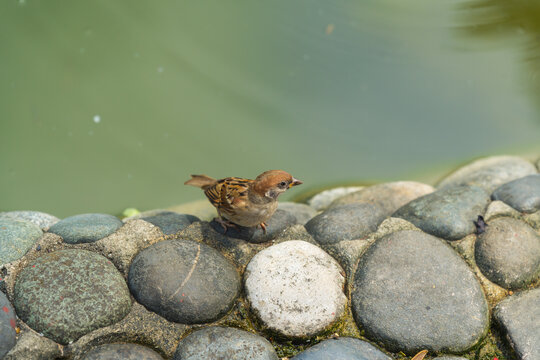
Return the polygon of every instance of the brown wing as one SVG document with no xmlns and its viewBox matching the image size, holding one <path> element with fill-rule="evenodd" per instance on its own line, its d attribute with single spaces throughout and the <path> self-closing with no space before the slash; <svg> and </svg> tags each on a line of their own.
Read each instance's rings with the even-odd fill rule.
<svg viewBox="0 0 540 360">
<path fill-rule="evenodd" d="M 234 207 L 241 207 L 247 198 L 249 186 L 254 180 L 232 177 L 218 180 L 215 185 L 205 190 L 205 194 L 213 206 L 214 206 L 220 210 L 230 214 L 234 214 Z"/>
</svg>

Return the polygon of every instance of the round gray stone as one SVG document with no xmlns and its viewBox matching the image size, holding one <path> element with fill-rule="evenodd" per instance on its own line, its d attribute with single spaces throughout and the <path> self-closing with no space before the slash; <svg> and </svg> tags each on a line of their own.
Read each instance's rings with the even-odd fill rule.
<svg viewBox="0 0 540 360">
<path fill-rule="evenodd" d="M 475 246 L 475 260 L 482 273 L 490 280 L 500 286 L 510 289 L 516 289 L 528 285 L 540 276 L 540 236 L 528 225 L 522 221 L 506 217 L 495 219 L 489 222 L 485 232 L 478 236 Z"/>
<path fill-rule="evenodd" d="M 117 344 L 106 344 L 98 346 L 87 353 L 83 358 L 83 360 L 154 360 L 164 360 L 161 356 L 150 348 L 136 344 L 119 343 Z"/>
<path fill-rule="evenodd" d="M 36 225 L 30 222 L 21 220 L 17 220 L 9 218 L 2 218 L 0 221 L 0 264 L 8 263 L 19 259 L 30 249 L 41 236 L 43 234 L 40 228 Z"/>
<path fill-rule="evenodd" d="M 489 196 L 482 188 L 475 186 L 458 186 L 444 188 L 416 199 L 405 205 L 396 211 L 392 216 L 404 219 L 410 222 L 425 232 L 448 240 L 457 240 L 475 232 L 474 222 L 479 215 L 483 215 L 490 200 Z"/>
<path fill-rule="evenodd" d="M 472 271 L 453 249 L 442 240 L 421 232 L 408 230 L 393 233 L 376 241 L 361 258 L 353 282 L 352 297 L 352 307 L 356 321 L 366 332 L 367 338 L 383 343 L 388 350 L 412 353 L 419 350 L 462 352 L 472 347 L 483 337 L 489 326 L 488 306 L 480 285 Z"/>
<path fill-rule="evenodd" d="M 269 220 L 266 221 L 266 232 L 263 231 L 260 226 L 254 227 L 245 227 L 237 225 L 228 227 L 226 231 L 224 230 L 223 226 L 214 219 L 210 224 L 213 229 L 219 233 L 228 237 L 240 239 L 253 243 L 260 243 L 275 239 L 287 228 L 297 223 L 296 217 L 290 212 L 278 209 Z"/>
<path fill-rule="evenodd" d="M 103 238 L 113 233 L 122 226 L 123 223 L 117 218 L 111 215 L 105 214 L 82 214 L 69 217 L 62 220 L 50 227 L 49 232 L 55 233 L 63 238 L 64 242 L 72 244 L 94 242 Z"/>
<path fill-rule="evenodd" d="M 16 322 L 15 313 L 9 301 L 4 293 L 0 292 L 0 359 L 15 346 L 16 340 Z"/>
<path fill-rule="evenodd" d="M 532 213 L 540 210 L 540 174 L 534 174 L 510 182 L 500 186 L 492 193 L 492 199 L 502 201 L 509 205 L 513 208 L 521 212 Z"/>
<path fill-rule="evenodd" d="M 98 254 L 89 251 L 76 249 L 68 249 L 45 254 L 26 266 L 17 277 L 14 289 L 14 305 L 18 315 L 30 327 L 61 344 L 67 344 L 96 329 L 110 325 L 122 319 L 129 311 L 131 307 L 131 301 L 128 288 L 122 276 L 109 260 Z"/>
<path fill-rule="evenodd" d="M 167 240 L 155 244 L 140 252 L 133 261 L 129 270 L 128 281 L 133 296 L 148 309 L 164 317 L 170 321 L 187 324 L 211 322 L 222 316 L 230 309 L 240 290 L 240 277 L 234 266 L 218 251 L 204 244 L 185 240 Z"/>
<path fill-rule="evenodd" d="M 434 188 L 429 185 L 417 182 L 409 181 L 400 181 L 378 184 L 364 188 L 358 191 L 348 194 L 332 202 L 331 207 L 339 205 L 354 203 L 370 203 L 378 206 L 383 210 L 385 217 L 389 216 L 402 206 L 419 197 L 433 192 Z"/>
<path fill-rule="evenodd" d="M 46 230 L 60 220 L 56 217 L 52 215 L 45 213 L 37 211 L 12 211 L 0 213 L 0 219 L 5 217 L 14 219 L 19 220 L 23 220 L 28 221 L 36 225 L 42 229 L 42 230 Z"/>
<path fill-rule="evenodd" d="M 353 203 L 332 207 L 311 219 L 305 226 L 308 232 L 314 237 L 316 241 L 323 245 L 330 244 L 334 244 L 344 240 L 349 240 L 365 238 L 371 233 L 376 231 L 377 227 L 384 219 L 384 213 L 378 206 L 366 203 Z"/>
<path fill-rule="evenodd" d="M 337 199 L 350 193 L 355 192 L 363 188 L 362 186 L 351 186 L 347 187 L 339 187 L 325 190 L 315 195 L 308 200 L 308 205 L 318 211 L 326 209 L 331 203 Z"/>
<path fill-rule="evenodd" d="M 201 220 L 193 215 L 181 214 L 169 211 L 164 211 L 155 215 L 142 217 L 143 220 L 147 221 L 160 228 L 160 229 L 164 234 L 169 235 L 174 234 L 182 230 L 188 226 L 192 223 Z"/>
<path fill-rule="evenodd" d="M 305 204 L 292 202 L 280 202 L 278 205 L 278 209 L 286 211 L 292 214 L 296 219 L 296 223 L 303 225 L 306 223 L 317 214 L 316 210 L 310 206 Z"/>
<path fill-rule="evenodd" d="M 501 327 L 513 349 L 520 359 L 524 360 L 529 359 L 537 359 L 540 352 L 540 288 L 522 292 L 508 297 L 497 305 L 494 310 L 494 317 Z"/>
<path fill-rule="evenodd" d="M 244 274 L 246 295 L 251 307 L 260 319 L 267 327 L 287 336 L 300 337 L 315 335 L 329 326 L 343 314 L 347 303 L 347 299 L 343 291 L 344 279 L 343 271 L 337 262 L 320 248 L 305 241 L 293 240 L 271 246 L 261 251 L 254 256 L 248 265 Z"/>
<path fill-rule="evenodd" d="M 391 357 L 388 356 L 369 343 L 355 338 L 345 337 L 341 337 L 336 339 L 327 339 L 295 356 L 290 360 L 391 360 Z"/>
<path fill-rule="evenodd" d="M 440 188 L 448 186 L 463 185 L 474 185 L 482 187 L 490 194 L 499 186 L 510 181 L 529 175 L 537 173 L 535 166 L 528 161 L 516 156 L 494 156 L 477 160 L 465 166 L 460 168 L 442 180 L 437 187 Z"/>
<path fill-rule="evenodd" d="M 264 338 L 255 334 L 233 328 L 221 327 L 210 327 L 196 331 L 181 340 L 173 357 L 173 360 L 225 359 L 232 360 L 277 360 L 278 358 L 272 345 Z"/>
</svg>

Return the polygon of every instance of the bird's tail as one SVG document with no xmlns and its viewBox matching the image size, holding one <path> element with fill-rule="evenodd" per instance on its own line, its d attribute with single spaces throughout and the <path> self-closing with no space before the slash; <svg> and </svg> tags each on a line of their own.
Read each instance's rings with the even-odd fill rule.
<svg viewBox="0 0 540 360">
<path fill-rule="evenodd" d="M 205 190 L 215 184 L 217 180 L 206 175 L 191 175 L 192 178 L 188 180 L 183 184 L 185 185 L 189 185 L 201 188 Z"/>
</svg>

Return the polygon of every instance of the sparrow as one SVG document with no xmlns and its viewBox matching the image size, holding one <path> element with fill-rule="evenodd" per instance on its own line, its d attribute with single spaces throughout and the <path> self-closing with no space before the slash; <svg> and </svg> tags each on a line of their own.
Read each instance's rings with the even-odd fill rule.
<svg viewBox="0 0 540 360">
<path fill-rule="evenodd" d="M 266 234 L 266 221 L 273 215 L 277 208 L 279 195 L 294 186 L 302 184 L 302 181 L 296 179 L 283 170 L 269 170 L 257 176 L 255 180 L 233 177 L 229 177 L 217 180 L 206 175 L 191 175 L 192 178 L 185 182 L 184 185 L 190 185 L 201 188 L 210 202 L 217 210 L 219 217 L 215 220 L 221 224 L 226 232 L 228 227 L 233 227 L 237 225 L 245 227 L 261 227 Z"/>
</svg>

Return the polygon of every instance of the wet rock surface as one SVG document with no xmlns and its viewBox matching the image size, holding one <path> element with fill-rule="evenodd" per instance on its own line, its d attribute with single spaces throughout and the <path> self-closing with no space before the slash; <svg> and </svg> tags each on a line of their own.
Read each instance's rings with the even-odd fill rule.
<svg viewBox="0 0 540 360">
<path fill-rule="evenodd" d="M 224 359 L 239 360 L 249 359 L 256 360 L 277 360 L 278 358 L 272 345 L 264 338 L 255 334 L 237 329 L 222 327 L 210 327 L 196 331 L 189 335 L 180 342 L 172 360 Z"/>
<path fill-rule="evenodd" d="M 216 250 L 204 244 L 186 240 L 167 240 L 155 244 L 140 252 L 134 259 L 131 265 L 128 278 L 129 286 L 134 297 L 148 309 L 157 313 L 170 321 L 187 324 L 210 322 L 225 314 L 231 307 L 240 290 L 240 278 L 234 266 Z"/>
<path fill-rule="evenodd" d="M 70 244 L 94 242 L 103 238 L 111 234 L 122 226 L 122 222 L 117 218 L 111 215 L 105 214 L 82 214 L 66 218 L 62 220 L 50 227 L 49 231 L 62 237 L 65 242 Z"/>
<path fill-rule="evenodd" d="M 540 210 L 540 174 L 534 174 L 506 183 L 495 190 L 492 195 L 492 199 L 502 201 L 518 211 L 528 213 L 532 213 Z"/>
<path fill-rule="evenodd" d="M 474 232 L 475 230 L 474 222 L 479 215 L 483 215 L 489 202 L 489 195 L 482 188 L 475 186 L 457 186 L 455 187 L 447 187 L 427 195 L 423 196 L 412 201 L 396 211 L 392 216 L 401 218 L 410 222 L 425 232 L 444 239 L 451 240 L 455 240 L 460 239 Z"/>
<path fill-rule="evenodd" d="M 368 338 L 382 342 L 390 350 L 412 353 L 424 348 L 433 351 L 465 351 L 477 343 L 485 333 L 489 325 L 488 306 L 480 285 L 466 263 L 441 239 L 416 231 L 401 231 L 389 235 L 375 242 L 361 258 L 354 279 L 352 294 L 352 305 L 356 320 L 366 331 Z"/>
<path fill-rule="evenodd" d="M 540 277 L 540 236 L 528 225 L 522 221 L 502 216 L 489 222 L 485 232 L 480 234 L 475 244 L 475 256 L 476 262 L 481 271 L 488 279 L 502 287 L 510 289 L 517 289 L 528 285 Z"/>
</svg>

